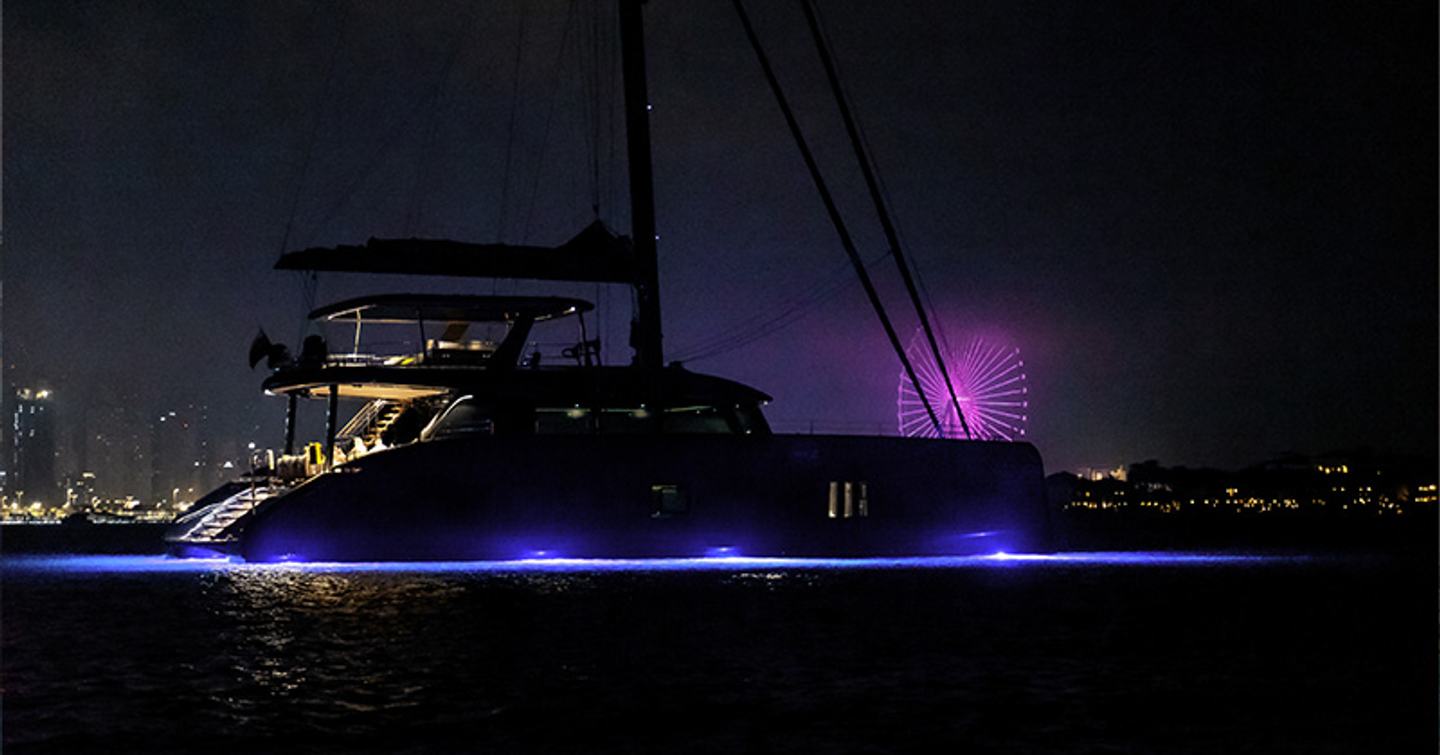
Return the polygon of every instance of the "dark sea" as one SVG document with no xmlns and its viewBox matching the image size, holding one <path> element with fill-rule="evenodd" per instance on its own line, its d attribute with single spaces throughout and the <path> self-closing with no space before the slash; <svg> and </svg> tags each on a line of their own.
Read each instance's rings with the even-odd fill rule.
<svg viewBox="0 0 1440 755">
<path fill-rule="evenodd" d="M 6 753 L 150 752 L 843 753 L 1435 753 L 1437 741 L 1437 628 L 1435 562 L 1379 556 L 1210 556 L 1169 553 L 1075 553 L 1052 556 L 845 562 L 744 560 L 327 566 L 178 562 L 155 556 L 7 556 L 3 560 L 3 734 Z"/>
</svg>

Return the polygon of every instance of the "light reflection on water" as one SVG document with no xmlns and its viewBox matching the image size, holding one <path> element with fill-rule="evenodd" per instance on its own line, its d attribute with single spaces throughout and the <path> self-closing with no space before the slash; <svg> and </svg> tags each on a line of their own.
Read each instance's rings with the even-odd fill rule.
<svg viewBox="0 0 1440 755">
<path fill-rule="evenodd" d="M 330 708 L 359 713 L 417 706 L 414 695 L 421 688 L 372 658 L 389 642 L 403 643 L 416 632 L 414 622 L 427 616 L 427 606 L 448 605 L 463 588 L 455 582 L 431 578 L 391 581 L 381 585 L 346 574 L 307 571 L 302 569 L 249 568 L 242 565 L 210 564 L 211 572 L 203 573 L 202 604 L 208 606 L 219 630 L 212 643 L 214 665 L 209 672 L 229 677 L 228 687 L 252 690 L 248 696 L 223 698 L 234 715 L 242 717 L 260 701 L 283 701 L 302 707 L 316 707 L 316 696 L 327 696 Z M 336 687 L 347 687 L 344 697 L 333 694 Z"/>
<path fill-rule="evenodd" d="M 357 572 L 436 573 L 569 573 L 780 570 L 952 569 L 1023 568 L 1029 566 L 1116 567 L 1147 567 L 1252 565 L 1306 562 L 1312 556 L 1152 551 L 1119 551 L 1115 552 L 1073 552 L 1042 554 L 1017 554 L 999 553 L 976 556 L 871 558 L 792 558 L 732 556 L 696 558 L 621 559 L 577 559 L 553 558 L 492 561 L 305 563 L 248 564 L 242 561 L 220 558 L 186 559 L 165 556 L 105 555 L 21 556 L 0 559 L 0 569 L 19 572 L 84 573 L 209 572 L 272 574 L 276 575 Z"/>
<path fill-rule="evenodd" d="M 323 751 L 677 752 L 702 751 L 854 751 L 857 741 L 879 751 L 927 751 L 938 740 L 985 751 L 1053 751 L 1054 741 L 1078 742 L 1073 751 L 1175 752 L 1173 730 L 1195 732 L 1190 752 L 1213 752 L 1253 738 L 1291 742 L 1297 751 L 1366 751 L 1355 740 L 1381 738 L 1374 751 L 1402 751 L 1428 693 L 1416 678 L 1394 673 L 1434 647 L 1425 621 L 1433 594 L 1385 569 L 1338 557 L 1160 552 L 1088 553 L 847 560 L 746 558 L 354 564 L 263 564 L 141 556 L 24 556 L 3 558 L 5 745 L 48 745 L 52 751 L 194 752 L 220 750 L 270 752 L 275 741 L 328 742 Z"/>
</svg>

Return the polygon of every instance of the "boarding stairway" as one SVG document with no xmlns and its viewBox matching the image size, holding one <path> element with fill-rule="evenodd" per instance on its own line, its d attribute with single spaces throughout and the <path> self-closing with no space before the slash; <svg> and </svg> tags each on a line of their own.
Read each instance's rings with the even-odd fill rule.
<svg viewBox="0 0 1440 755">
<path fill-rule="evenodd" d="M 402 402 L 377 399 L 370 402 L 354 415 L 336 435 L 341 439 L 359 439 L 367 449 L 375 447 L 385 433 L 402 413 L 404 406 Z"/>
<path fill-rule="evenodd" d="M 165 536 L 166 542 L 173 548 L 203 548 L 223 551 L 237 540 L 247 518 L 264 501 L 281 491 L 267 486 L 245 484 L 227 495 L 212 503 L 198 507 L 177 519 Z"/>
<path fill-rule="evenodd" d="M 205 497 L 175 521 L 165 535 L 165 540 L 172 552 L 199 551 L 229 552 L 237 543 L 250 516 L 268 499 L 289 489 L 284 482 L 299 482 L 319 473 L 326 462 L 319 451 L 314 455 L 308 453 L 283 457 L 273 462 L 268 475 L 257 473 L 252 477 L 228 483 Z M 343 446 L 350 447 L 351 442 L 358 442 L 358 449 L 351 454 L 361 454 L 380 445 L 383 435 L 403 413 L 406 406 L 403 402 L 376 399 L 368 403 L 347 422 L 337 435 Z M 336 457 L 342 461 L 346 458 L 342 449 L 336 448 Z"/>
</svg>

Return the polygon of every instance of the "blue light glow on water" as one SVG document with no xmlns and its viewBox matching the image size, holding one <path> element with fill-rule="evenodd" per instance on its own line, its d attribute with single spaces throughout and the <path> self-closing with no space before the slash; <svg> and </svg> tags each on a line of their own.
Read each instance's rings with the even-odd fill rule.
<svg viewBox="0 0 1440 755">
<path fill-rule="evenodd" d="M 807 558 L 751 557 L 718 554 L 701 558 L 610 559 L 575 559 L 542 557 L 503 561 L 375 562 L 344 563 L 300 562 L 253 564 L 226 558 L 174 558 L 166 556 L 112 555 L 13 556 L 0 559 L 0 570 L 7 572 L 94 573 L 208 572 L 221 570 L 420 573 L 425 572 L 481 573 L 486 572 L 645 572 L 778 570 L 973 569 L 1020 569 L 1038 567 L 1200 567 L 1292 563 L 1310 560 L 1303 556 L 1140 551 L 1136 552 L 1076 552 L 1041 554 L 1017 554 L 999 553 L 975 556 L 871 558 Z"/>
<path fill-rule="evenodd" d="M 237 560 L 222 558 L 175 558 L 157 555 L 21 555 L 0 557 L 0 573 L 25 572 L 145 573 L 150 572 L 197 572 L 210 571 L 243 564 Z"/>
</svg>

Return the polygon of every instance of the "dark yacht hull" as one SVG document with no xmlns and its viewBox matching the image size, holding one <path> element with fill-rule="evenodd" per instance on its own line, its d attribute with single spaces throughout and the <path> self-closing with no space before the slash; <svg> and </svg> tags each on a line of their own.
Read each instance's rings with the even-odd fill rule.
<svg viewBox="0 0 1440 755">
<path fill-rule="evenodd" d="M 1047 546 L 1047 513 L 1040 456 L 1030 444 L 849 436 L 589 436 L 472 437 L 421 443 L 374 453 L 264 502 L 245 525 L 237 550 L 247 561 L 362 561 L 504 559 L 544 557 L 582 558 L 744 556 L 920 556 L 1045 550 Z"/>
</svg>

